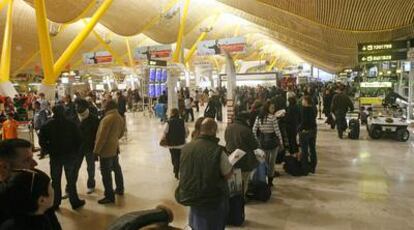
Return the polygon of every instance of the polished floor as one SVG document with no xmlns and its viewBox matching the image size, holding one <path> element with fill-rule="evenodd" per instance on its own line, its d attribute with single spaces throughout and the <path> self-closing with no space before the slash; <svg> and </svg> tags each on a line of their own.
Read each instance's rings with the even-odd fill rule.
<svg viewBox="0 0 414 230">
<path fill-rule="evenodd" d="M 333 131 L 320 123 L 317 142 L 319 163 L 316 175 L 297 178 L 284 174 L 276 181 L 271 200 L 267 203 L 249 203 L 246 207 L 246 222 L 242 229 L 280 229 L 299 230 L 324 229 L 365 230 L 414 229 L 414 147 L 411 141 L 402 143 L 389 139 L 371 141 L 363 130 L 361 140 L 338 139 Z M 91 229 L 104 229 L 116 218 L 128 212 L 153 208 L 160 203 L 166 205 L 173 209 L 175 217 L 172 225 L 179 228 L 186 227 L 187 208 L 176 203 L 173 194 L 178 182 L 174 178 L 168 150 L 158 145 L 163 126 L 153 118 L 145 117 L 140 113 L 128 114 L 128 138 L 122 143 L 120 162 L 124 172 L 126 193 L 124 197 L 119 197 L 114 205 L 98 205 L 97 201 L 102 195 L 102 184 L 100 174 L 97 169 L 97 192 L 91 195 L 86 195 L 86 173 L 85 162 L 82 166 L 78 183 L 78 189 L 81 197 L 87 200 L 86 206 L 78 211 L 72 211 L 67 199 L 63 204 L 58 216 L 64 228 L 68 230 Z M 39 168 L 48 171 L 48 158 L 39 162 Z M 220 124 L 220 137 L 222 137 L 225 126 Z"/>
</svg>

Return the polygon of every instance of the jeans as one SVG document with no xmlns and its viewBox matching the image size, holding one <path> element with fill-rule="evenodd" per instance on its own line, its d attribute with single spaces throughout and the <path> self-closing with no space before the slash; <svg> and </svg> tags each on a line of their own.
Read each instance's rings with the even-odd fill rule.
<svg viewBox="0 0 414 230">
<path fill-rule="evenodd" d="M 95 155 L 92 153 L 87 153 L 85 154 L 85 158 L 87 165 L 87 169 L 88 177 L 87 184 L 87 188 L 95 188 Z"/>
<path fill-rule="evenodd" d="M 300 141 L 302 154 L 301 161 L 302 168 L 303 168 L 305 172 L 310 172 L 308 171 L 314 172 L 316 168 L 317 164 L 316 142 L 317 132 L 316 130 L 308 130 L 306 131 L 302 131 L 300 134 Z"/>
<path fill-rule="evenodd" d="M 180 165 L 180 163 L 181 149 L 172 149 L 171 147 L 170 151 L 172 164 L 173 166 L 173 171 L 176 177 L 178 177 Z"/>
<path fill-rule="evenodd" d="M 113 200 L 115 199 L 112 180 L 112 171 L 114 172 L 115 176 L 116 191 L 120 192 L 124 192 L 123 176 L 121 167 L 119 163 L 119 159 L 118 154 L 117 156 L 105 158 L 100 157 L 100 166 L 101 172 L 104 188 L 104 192 L 105 198 L 111 199 Z"/>
<path fill-rule="evenodd" d="M 228 215 L 228 199 L 224 197 L 217 207 L 190 207 L 189 222 L 190 227 L 194 230 L 224 230 L 226 223 L 226 218 Z"/>
<path fill-rule="evenodd" d="M 191 121 L 194 121 L 194 113 L 192 108 L 190 109 L 185 109 L 185 121 L 188 122 L 189 118 L 190 115 L 191 117 Z"/>
<path fill-rule="evenodd" d="M 274 169 L 276 161 L 276 159 L 279 147 L 275 147 L 277 148 L 269 150 L 264 150 L 266 159 L 267 169 L 267 176 L 270 177 L 274 177 Z"/>
<path fill-rule="evenodd" d="M 77 191 L 76 185 L 78 177 L 80 156 L 72 156 L 72 160 L 68 157 L 66 158 L 56 157 L 50 156 L 50 173 L 52 181 L 52 186 L 54 190 L 54 196 L 55 194 L 54 203 L 54 207 L 59 207 L 61 203 L 62 198 L 61 183 L 62 171 L 65 170 L 65 175 L 67 182 L 67 191 L 69 195 L 69 200 L 72 206 L 76 205 L 80 200 L 78 196 Z"/>
</svg>

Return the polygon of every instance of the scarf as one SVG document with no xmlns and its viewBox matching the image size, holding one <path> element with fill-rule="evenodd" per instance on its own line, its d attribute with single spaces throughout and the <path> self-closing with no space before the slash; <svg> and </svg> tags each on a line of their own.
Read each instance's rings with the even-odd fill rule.
<svg viewBox="0 0 414 230">
<path fill-rule="evenodd" d="M 78 117 L 81 122 L 89 117 L 89 109 L 87 109 L 82 113 L 78 113 Z"/>
</svg>

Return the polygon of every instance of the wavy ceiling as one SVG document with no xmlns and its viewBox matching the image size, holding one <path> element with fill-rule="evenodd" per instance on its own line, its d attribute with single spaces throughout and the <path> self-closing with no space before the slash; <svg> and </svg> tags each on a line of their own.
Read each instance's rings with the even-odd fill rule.
<svg viewBox="0 0 414 230">
<path fill-rule="evenodd" d="M 250 37 L 248 54 L 238 56 L 239 60 L 245 58 L 249 60 L 262 56 L 272 59 L 274 55 L 282 56 L 287 54 L 276 52 L 271 55 L 263 55 L 267 50 L 258 51 L 267 45 L 275 43 L 283 45 L 304 59 L 328 71 L 334 72 L 357 65 L 357 43 L 364 42 L 391 40 L 412 37 L 414 33 L 414 0 L 272 0 L 191 0 L 185 35 L 185 47 L 190 48 L 200 34 L 200 29 L 211 25 L 217 13 L 231 14 L 238 17 L 220 17 L 206 39 L 214 39 L 242 35 Z M 176 10 L 181 0 L 114 0 L 95 30 L 111 39 L 110 45 L 125 63 L 128 59 L 126 55 L 125 36 L 129 36 L 133 47 L 144 44 L 169 43 L 175 42 L 179 25 L 179 14 Z M 33 0 L 14 0 L 14 6 L 12 71 L 24 71 L 40 64 L 37 39 Z M 102 0 L 46 0 L 47 15 L 51 21 L 59 23 L 70 23 L 56 36 L 52 38 L 54 56 L 58 57 L 83 27 L 82 22 L 78 20 L 92 15 Z M 79 64 L 82 53 L 96 49 L 103 50 L 93 35 L 90 35 L 72 60 L 71 65 Z M 5 17 L 5 9 L 0 14 L 0 40 L 2 39 Z M 165 12 L 167 5 L 174 6 L 169 11 Z M 260 38 L 264 44 L 258 45 Z"/>
</svg>

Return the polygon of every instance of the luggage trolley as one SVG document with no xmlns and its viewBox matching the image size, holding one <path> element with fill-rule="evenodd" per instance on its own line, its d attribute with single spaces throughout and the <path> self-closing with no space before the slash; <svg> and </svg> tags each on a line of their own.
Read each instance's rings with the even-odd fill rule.
<svg viewBox="0 0 414 230">
<path fill-rule="evenodd" d="M 360 133 L 360 114 L 358 111 L 355 111 L 347 113 L 346 117 L 349 129 L 348 137 L 351 139 L 359 139 Z"/>
<path fill-rule="evenodd" d="M 369 134 L 372 139 L 379 139 L 386 134 L 392 135 L 399 141 L 404 142 L 408 140 L 410 136 L 410 134 L 407 128 L 409 124 L 405 118 L 396 114 L 390 114 L 390 111 L 384 111 L 384 113 L 373 114 L 372 113 L 368 119 L 367 128 Z"/>
</svg>

